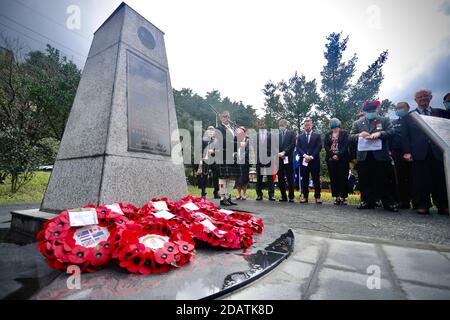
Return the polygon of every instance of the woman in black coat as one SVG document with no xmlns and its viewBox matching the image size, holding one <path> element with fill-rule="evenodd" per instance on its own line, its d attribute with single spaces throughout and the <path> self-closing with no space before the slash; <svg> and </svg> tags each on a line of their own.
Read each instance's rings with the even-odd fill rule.
<svg viewBox="0 0 450 320">
<path fill-rule="evenodd" d="M 346 199 L 348 196 L 348 179 L 350 155 L 348 150 L 349 142 L 349 136 L 347 131 L 341 129 L 341 124 L 340 120 L 336 118 L 332 118 L 330 121 L 330 127 L 331 131 L 325 135 L 324 144 L 326 152 L 326 160 L 329 173 L 332 193 L 332 196 L 336 198 L 335 203 L 336 205 L 347 204 Z"/>
</svg>

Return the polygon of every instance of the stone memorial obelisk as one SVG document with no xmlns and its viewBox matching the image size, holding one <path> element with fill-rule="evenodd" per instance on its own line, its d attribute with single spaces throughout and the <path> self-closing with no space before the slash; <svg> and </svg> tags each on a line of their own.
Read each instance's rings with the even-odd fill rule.
<svg viewBox="0 0 450 320">
<path fill-rule="evenodd" d="M 173 162 L 171 157 L 180 158 L 179 137 L 176 131 L 178 127 L 164 41 L 164 33 L 123 2 L 100 27 L 95 33 L 94 37 L 73 105 L 59 149 L 56 162 L 41 206 L 41 211 L 58 212 L 67 208 L 73 208 L 92 203 L 96 205 L 107 204 L 119 201 L 126 202 L 141 206 L 153 197 L 166 196 L 177 200 L 187 193 L 187 187 L 183 164 Z"/>
</svg>

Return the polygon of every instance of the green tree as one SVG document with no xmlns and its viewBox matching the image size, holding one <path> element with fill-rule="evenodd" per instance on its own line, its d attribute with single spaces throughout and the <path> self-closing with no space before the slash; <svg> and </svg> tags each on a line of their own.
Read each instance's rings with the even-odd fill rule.
<svg viewBox="0 0 450 320">
<path fill-rule="evenodd" d="M 336 117 L 340 119 L 344 127 L 350 127 L 352 122 L 356 119 L 364 100 L 371 100 L 376 99 L 381 84 L 384 78 L 382 68 L 387 60 L 388 55 L 388 51 L 382 52 L 378 57 L 359 77 L 354 84 L 352 82 L 355 75 L 357 58 L 356 53 L 348 60 L 344 62 L 343 54 L 347 48 L 349 37 L 344 38 L 342 33 L 331 33 L 327 38 L 327 42 L 325 46 L 324 56 L 327 61 L 321 73 L 322 81 L 321 91 L 324 95 L 322 105 L 322 109 L 328 117 Z"/>
<path fill-rule="evenodd" d="M 275 119 L 284 118 L 297 128 L 300 128 L 304 118 L 314 116 L 315 112 L 321 101 L 317 89 L 316 80 L 307 81 L 305 76 L 303 74 L 299 75 L 296 71 L 293 76 L 286 81 L 282 80 L 277 85 L 270 81 L 266 84 L 263 90 L 265 97 L 265 110 L 269 117 Z"/>
<path fill-rule="evenodd" d="M 65 56 L 61 56 L 59 50 L 47 45 L 46 52 L 37 51 L 33 51 L 28 54 L 24 64 L 24 68 L 30 75 L 32 79 L 32 84 L 30 87 L 30 98 L 32 102 L 37 108 L 38 113 L 42 120 L 46 125 L 44 134 L 57 140 L 61 140 L 81 76 L 81 72 L 72 61 L 68 61 Z"/>
<path fill-rule="evenodd" d="M 35 171 L 39 165 L 52 163 L 56 156 L 57 147 L 64 131 L 65 124 L 72 104 L 81 74 L 74 64 L 65 58 L 60 56 L 59 51 L 49 46 L 46 52 L 33 51 L 23 56 L 19 39 L 9 39 L 1 36 L 3 50 L 0 53 L 0 171 L 2 176 L 9 175 L 11 179 L 11 192 L 16 192 L 31 179 Z"/>
</svg>

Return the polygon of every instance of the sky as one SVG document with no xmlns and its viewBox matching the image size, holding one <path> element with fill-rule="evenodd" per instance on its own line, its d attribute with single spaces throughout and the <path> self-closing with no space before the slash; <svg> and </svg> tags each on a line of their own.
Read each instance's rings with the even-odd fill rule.
<svg viewBox="0 0 450 320">
<path fill-rule="evenodd" d="M 277 82 L 293 75 L 295 71 L 305 74 L 308 80 L 316 78 L 320 88 L 320 73 L 325 62 L 323 55 L 327 35 L 332 32 L 342 32 L 350 38 L 345 59 L 357 52 L 358 58 L 356 77 L 385 50 L 389 50 L 389 57 L 384 69 L 385 78 L 379 93 L 380 99 L 389 99 L 395 102 L 406 101 L 415 106 L 413 99 L 415 90 L 423 87 L 433 89 L 432 107 L 442 107 L 442 96 L 450 90 L 450 0 L 277 0 L 128 0 L 127 3 L 164 32 L 172 84 L 175 89 L 190 88 L 201 95 L 214 89 L 233 100 L 252 105 L 261 115 L 264 105 L 263 85 L 270 80 Z M 9 36 L 19 36 L 29 49 L 43 49 L 47 42 L 58 48 L 82 68 L 89 50 L 94 32 L 122 1 L 115 0 L 0 0 L 0 31 Z"/>
</svg>

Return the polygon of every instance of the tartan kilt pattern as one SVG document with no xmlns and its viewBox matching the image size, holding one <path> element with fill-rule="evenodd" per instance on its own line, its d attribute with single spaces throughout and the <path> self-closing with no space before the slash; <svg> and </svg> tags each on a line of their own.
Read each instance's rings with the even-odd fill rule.
<svg viewBox="0 0 450 320">
<path fill-rule="evenodd" d="M 231 177 L 229 176 L 238 177 L 242 175 L 242 173 L 241 166 L 238 164 L 218 164 L 219 177 Z"/>
</svg>

